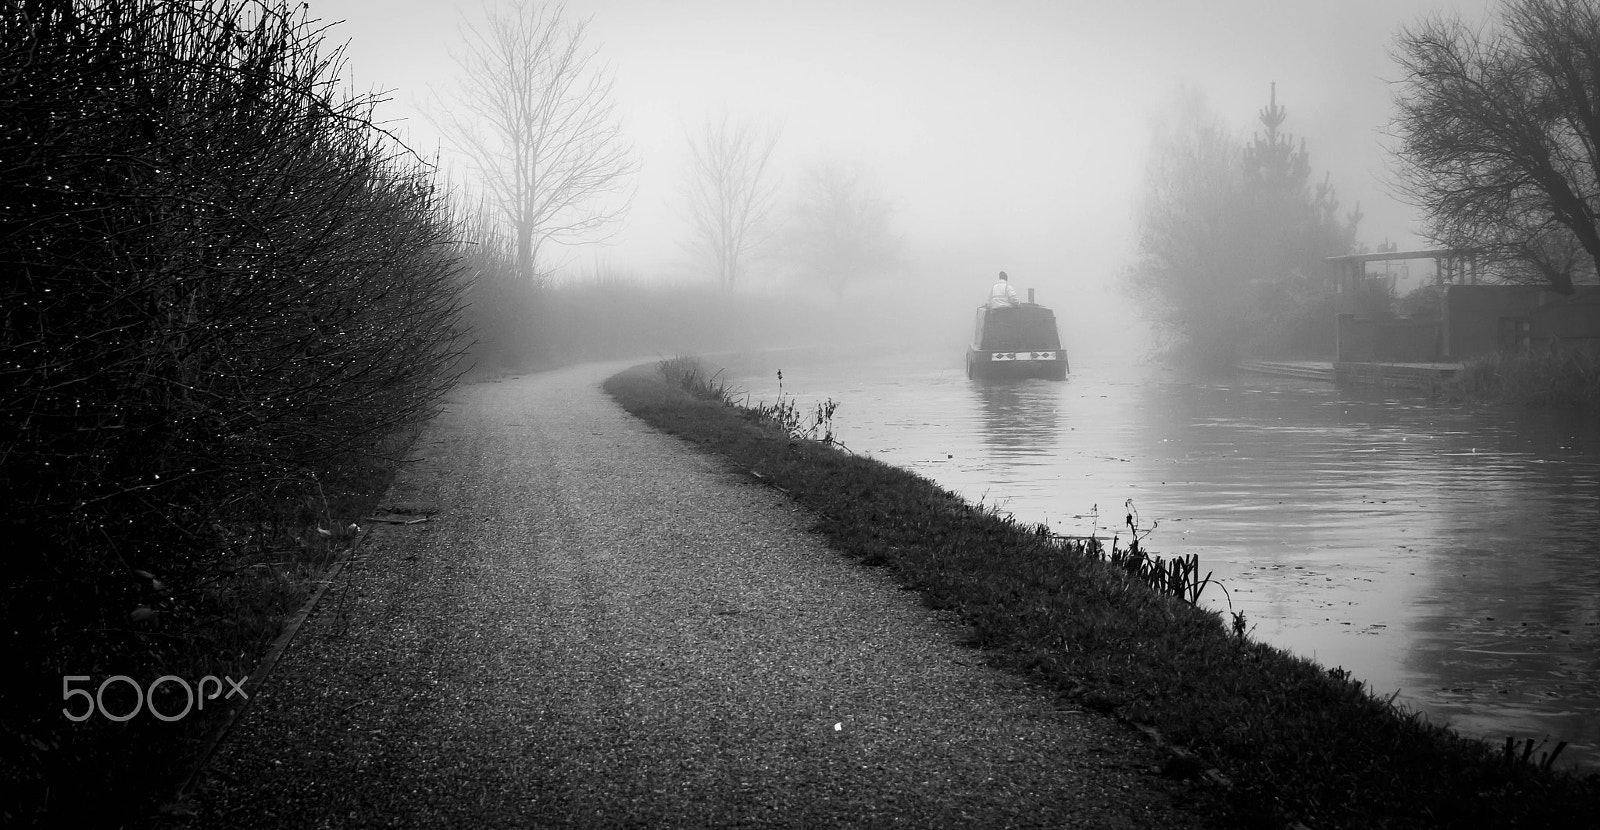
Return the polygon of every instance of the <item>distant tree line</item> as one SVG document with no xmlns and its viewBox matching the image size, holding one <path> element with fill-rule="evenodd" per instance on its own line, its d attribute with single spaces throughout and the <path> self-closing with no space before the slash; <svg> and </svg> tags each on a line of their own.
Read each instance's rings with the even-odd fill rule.
<svg viewBox="0 0 1600 830">
<path fill-rule="evenodd" d="M 1315 180 L 1307 148 L 1281 129 L 1288 112 L 1276 102 L 1276 90 L 1258 116 L 1262 128 L 1247 144 L 1212 114 L 1194 91 L 1186 91 L 1154 139 L 1139 214 L 1138 258 L 1128 274 L 1129 286 L 1150 317 L 1170 335 L 1174 348 L 1195 362 L 1224 367 L 1246 353 L 1282 355 L 1331 352 L 1334 321 L 1333 287 L 1327 282 L 1324 258 L 1351 252 L 1360 213 L 1342 211 L 1328 178 Z"/>
<path fill-rule="evenodd" d="M 782 194 L 773 158 L 781 132 L 728 109 L 684 130 L 685 177 L 678 183 L 688 270 L 676 284 L 613 272 L 598 260 L 588 269 L 560 263 L 558 249 L 603 241 L 626 212 L 638 164 L 614 111 L 613 75 L 592 43 L 587 19 L 573 19 L 562 3 L 510 0 L 462 22 L 463 49 L 454 56 L 461 71 L 450 96 L 433 101 L 435 123 L 466 164 L 467 180 L 458 194 L 468 246 L 460 263 L 468 277 L 466 320 L 473 337 L 471 360 L 480 374 L 687 348 L 717 350 L 758 340 L 752 326 L 776 339 L 812 310 L 749 288 L 754 274 L 778 277 L 813 298 L 839 306 L 847 288 L 894 270 L 899 256 L 892 206 L 861 168 L 831 161 L 808 166 L 791 194 Z"/>
<path fill-rule="evenodd" d="M 170 0 L 0 0 L 0 420 L 0 487 L 8 552 L 0 594 L 7 654 L 26 670 L 49 649 L 138 626 L 128 616 L 153 580 L 199 580 L 239 543 L 271 544 L 251 528 L 283 503 L 316 497 L 322 473 L 341 457 L 371 452 L 383 436 L 423 415 L 455 378 L 459 345 L 458 233 L 428 167 L 410 159 L 371 123 L 372 100 L 337 95 L 339 53 L 321 49 L 321 31 L 289 2 L 174 2 Z"/>
<path fill-rule="evenodd" d="M 568 354 L 582 343 L 554 342 L 528 329 L 537 320 L 568 329 L 556 308 L 571 299 L 548 291 L 559 269 L 555 248 L 603 241 L 625 215 L 632 198 L 631 181 L 640 168 L 615 111 L 613 74 L 589 39 L 589 19 L 574 19 L 561 1 L 511 0 L 462 21 L 463 50 L 453 55 L 460 71 L 449 98 L 435 97 L 432 118 L 467 165 L 477 197 L 472 223 L 487 236 L 511 240 L 512 274 L 492 276 L 475 294 L 504 307 L 473 315 L 483 342 L 478 353 L 505 366 L 548 363 L 548 345 Z M 896 268 L 899 244 L 890 203 L 861 169 L 831 160 L 809 166 L 787 204 L 780 205 L 780 183 L 772 158 L 781 132 L 724 109 L 685 131 L 686 174 L 680 182 L 683 247 L 694 275 L 729 291 L 749 285 L 749 277 L 764 265 L 806 287 L 825 287 L 837 304 L 848 287 Z M 609 275 L 599 280 L 614 289 L 635 293 L 644 289 Z M 602 350 L 620 340 L 604 335 L 591 344 Z"/>
<path fill-rule="evenodd" d="M 687 136 L 691 162 L 683 188 L 691 232 L 685 246 L 696 267 L 714 271 L 718 284 L 730 290 L 741 284 L 755 262 L 766 260 L 774 272 L 791 277 L 798 284 L 826 288 L 835 302 L 842 302 L 846 289 L 893 272 L 900 264 L 901 240 L 895 228 L 895 209 L 875 179 L 864 167 L 835 158 L 821 157 L 803 168 L 784 202 L 771 161 L 779 136 L 725 112 Z"/>
</svg>

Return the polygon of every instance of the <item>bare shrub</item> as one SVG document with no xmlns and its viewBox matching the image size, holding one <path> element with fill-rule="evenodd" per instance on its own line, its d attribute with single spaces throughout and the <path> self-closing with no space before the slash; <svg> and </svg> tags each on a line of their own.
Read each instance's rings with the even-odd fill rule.
<svg viewBox="0 0 1600 830">
<path fill-rule="evenodd" d="M 11 555 L 0 589 L 7 651 L 29 679 L 54 675 L 54 706 L 7 705 L 7 717 L 23 734 L 60 725 L 60 673 L 138 672 L 183 639 L 181 626 L 146 636 L 161 620 L 128 616 L 153 584 L 196 584 L 214 576 L 231 545 L 269 543 L 247 528 L 286 504 L 305 503 L 325 472 L 375 448 L 396 427 L 418 418 L 453 381 L 458 353 L 456 237 L 431 172 L 371 125 L 372 100 L 335 95 L 340 54 L 322 49 L 321 30 L 285 1 L 212 2 L 0 0 L 0 274 L 4 334 L 0 349 L 0 494 L 6 506 Z M 17 696 L 50 692 L 21 683 Z"/>
</svg>

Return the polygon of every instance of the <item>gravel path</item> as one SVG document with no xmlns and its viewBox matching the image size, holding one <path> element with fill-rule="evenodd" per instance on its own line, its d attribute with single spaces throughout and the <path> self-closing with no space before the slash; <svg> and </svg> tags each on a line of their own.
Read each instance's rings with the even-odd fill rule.
<svg viewBox="0 0 1600 830">
<path fill-rule="evenodd" d="M 850 563 L 807 532 L 808 518 L 787 500 L 622 412 L 598 387 L 618 366 L 587 366 L 462 388 L 424 435 L 385 505 L 400 514 L 432 516 L 425 525 L 376 525 L 214 759 L 190 805 L 204 826 L 640 826 L 1191 827 L 1200 822 L 1172 807 L 1151 750 L 1118 724 L 1074 709 L 984 664 L 980 653 L 960 645 L 962 629 L 874 571 Z"/>
</svg>

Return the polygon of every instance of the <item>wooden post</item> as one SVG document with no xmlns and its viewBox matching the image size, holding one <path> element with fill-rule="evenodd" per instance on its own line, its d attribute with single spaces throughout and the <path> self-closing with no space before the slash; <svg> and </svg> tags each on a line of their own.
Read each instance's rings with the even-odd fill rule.
<svg viewBox="0 0 1600 830">
<path fill-rule="evenodd" d="M 1449 360 L 1450 336 L 1450 320 L 1446 271 L 1448 267 L 1448 259 L 1435 258 L 1436 274 L 1436 285 L 1438 289 L 1439 316 L 1440 320 L 1439 331 L 1439 340 L 1436 350 L 1441 360 Z"/>
</svg>

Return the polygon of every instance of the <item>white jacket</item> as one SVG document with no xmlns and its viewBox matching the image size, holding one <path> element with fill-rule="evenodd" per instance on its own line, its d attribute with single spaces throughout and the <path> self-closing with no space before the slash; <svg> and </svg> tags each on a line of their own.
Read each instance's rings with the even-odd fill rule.
<svg viewBox="0 0 1600 830">
<path fill-rule="evenodd" d="M 1007 280 L 999 280 L 992 288 L 989 296 L 988 305 L 990 309 L 1019 306 L 1018 296 Z"/>
</svg>

